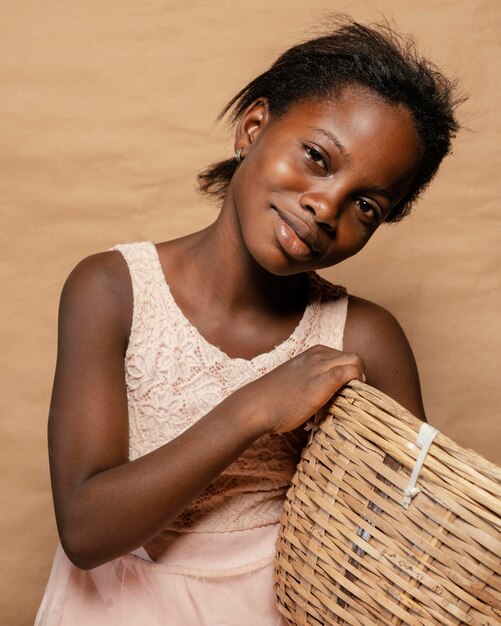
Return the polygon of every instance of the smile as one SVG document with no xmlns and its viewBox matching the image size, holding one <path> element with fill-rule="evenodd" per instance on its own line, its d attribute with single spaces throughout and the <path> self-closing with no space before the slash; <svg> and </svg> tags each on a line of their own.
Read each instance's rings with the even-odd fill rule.
<svg viewBox="0 0 501 626">
<path fill-rule="evenodd" d="M 287 254 L 293 258 L 304 259 L 320 255 L 321 251 L 316 236 L 310 227 L 303 221 L 292 214 L 281 211 L 273 205 L 272 212 L 275 218 L 275 229 L 277 238 L 280 245 Z"/>
</svg>

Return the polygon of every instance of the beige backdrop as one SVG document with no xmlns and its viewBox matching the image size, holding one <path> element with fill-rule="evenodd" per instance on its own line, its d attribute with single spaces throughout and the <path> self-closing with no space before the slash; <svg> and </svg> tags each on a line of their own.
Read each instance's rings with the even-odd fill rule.
<svg viewBox="0 0 501 626">
<path fill-rule="evenodd" d="M 496 151 L 501 139 L 500 64 L 501 5 L 497 0 L 279 1 L 142 0 L 2 1 L 0 12 L 0 131 L 2 291 L 1 306 L 2 339 L 0 388 L 2 401 L 0 510 L 1 514 L 0 623 L 11 625 L 30 625 L 44 588 L 57 536 L 52 509 L 46 453 L 46 418 L 55 357 L 58 296 L 66 275 L 80 258 L 120 242 L 149 239 L 160 241 L 200 228 L 215 218 L 216 210 L 195 194 L 194 174 L 210 161 L 230 154 L 231 140 L 212 122 L 227 99 L 287 46 L 296 41 L 329 11 L 343 11 L 365 20 L 392 16 L 403 30 L 412 32 L 429 55 L 450 74 L 459 75 L 471 97 L 460 113 L 469 131 L 460 134 L 455 151 L 410 219 L 400 225 L 382 228 L 361 256 L 325 273 L 358 294 L 377 301 L 395 313 L 411 339 L 420 369 L 426 406 L 431 422 L 461 443 L 500 463 L 500 297 L 501 233 L 499 213 L 499 162 Z"/>
</svg>

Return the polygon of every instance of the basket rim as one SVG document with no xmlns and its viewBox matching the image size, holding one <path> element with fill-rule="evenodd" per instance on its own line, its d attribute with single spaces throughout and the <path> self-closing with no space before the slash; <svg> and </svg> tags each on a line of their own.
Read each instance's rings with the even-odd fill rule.
<svg viewBox="0 0 501 626">
<path fill-rule="evenodd" d="M 399 418 L 417 434 L 423 422 L 392 398 L 383 392 L 367 384 L 357 380 L 352 380 L 342 387 L 332 398 L 326 406 L 326 411 L 331 412 L 332 407 L 339 398 L 353 399 L 357 400 L 359 395 L 387 413 L 390 420 Z M 432 444 L 437 445 L 445 451 L 462 457 L 462 460 L 474 469 L 479 469 L 491 475 L 493 480 L 501 483 L 501 467 L 489 460 L 473 449 L 462 446 L 439 430 Z M 388 409 L 392 410 L 396 415 L 391 414 Z"/>
</svg>

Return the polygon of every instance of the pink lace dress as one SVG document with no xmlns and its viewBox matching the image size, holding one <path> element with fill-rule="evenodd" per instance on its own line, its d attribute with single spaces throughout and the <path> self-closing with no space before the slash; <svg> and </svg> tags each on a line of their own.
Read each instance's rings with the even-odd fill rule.
<svg viewBox="0 0 501 626">
<path fill-rule="evenodd" d="M 59 544 L 35 626 L 280 626 L 285 623 L 276 609 L 273 588 L 273 558 L 283 500 L 305 439 L 296 433 L 263 436 L 251 446 L 193 501 L 185 511 L 156 538 L 138 550 L 89 571 L 80 570 L 70 562 Z M 154 243 L 144 242 L 115 246 L 125 259 L 131 274 L 134 303 L 132 329 L 125 359 L 128 400 L 131 460 L 148 453 L 179 435 L 234 391 L 311 346 L 321 343 L 341 350 L 348 298 L 343 288 L 333 286 L 314 273 L 310 274 L 309 302 L 300 322 L 289 338 L 269 352 L 261 354 L 250 360 L 230 357 L 205 340 L 179 309 L 167 285 Z"/>
</svg>

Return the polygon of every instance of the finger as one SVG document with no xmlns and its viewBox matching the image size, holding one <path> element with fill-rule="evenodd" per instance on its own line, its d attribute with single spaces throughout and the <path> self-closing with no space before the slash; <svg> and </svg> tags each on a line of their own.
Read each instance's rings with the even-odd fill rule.
<svg viewBox="0 0 501 626">
<path fill-rule="evenodd" d="M 366 368 L 365 363 L 361 356 L 357 353 L 339 353 L 339 351 L 337 355 L 330 356 L 326 353 L 323 357 L 323 363 L 330 368 L 337 366 L 349 365 L 353 365 L 358 368 L 364 373 Z"/>
<path fill-rule="evenodd" d="M 319 355 L 320 356 L 336 355 L 341 356 L 343 352 L 326 345 L 320 344 L 316 344 L 311 346 L 302 353 L 303 354 Z"/>
<path fill-rule="evenodd" d="M 341 387 L 353 379 L 357 379 L 365 383 L 365 375 L 362 368 L 358 365 L 350 363 L 348 364 L 336 365 L 329 370 L 329 371 L 334 389 L 333 393 Z"/>
</svg>

